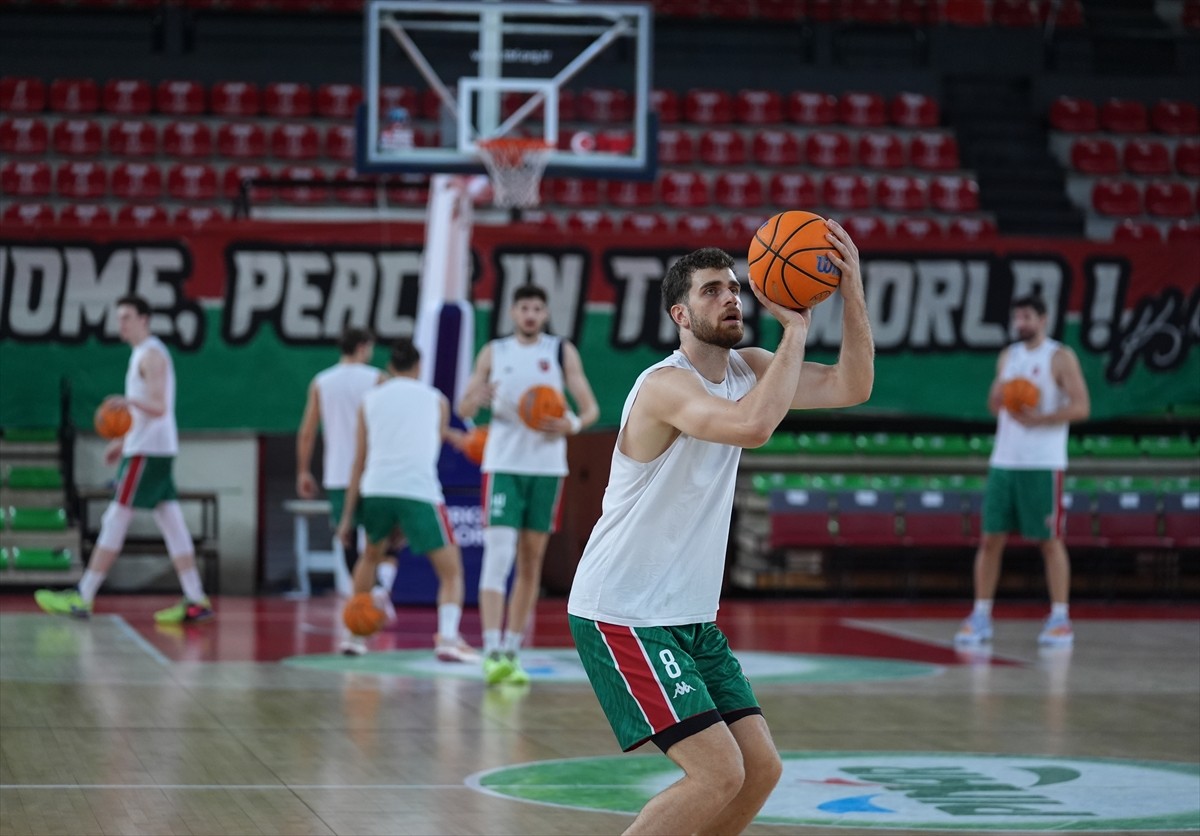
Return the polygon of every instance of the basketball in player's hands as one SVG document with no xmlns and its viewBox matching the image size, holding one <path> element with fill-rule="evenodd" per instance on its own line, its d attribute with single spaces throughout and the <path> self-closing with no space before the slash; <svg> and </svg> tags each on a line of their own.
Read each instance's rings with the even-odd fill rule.
<svg viewBox="0 0 1200 836">
<path fill-rule="evenodd" d="M 1018 377 L 1006 381 L 1002 387 L 1002 405 L 1009 413 L 1016 414 L 1028 409 L 1033 409 L 1038 405 L 1040 398 L 1040 392 L 1036 384 L 1025 378 Z"/>
<path fill-rule="evenodd" d="M 566 410 L 566 402 L 561 392 L 552 387 L 544 385 L 535 385 L 526 390 L 521 396 L 518 405 L 518 410 L 521 420 L 532 429 L 540 429 L 543 419 L 562 418 Z"/>
<path fill-rule="evenodd" d="M 789 210 L 772 216 L 756 231 L 748 249 L 748 270 L 750 280 L 769 300 L 789 309 L 810 308 L 828 298 L 840 284 L 841 272 L 828 256 L 837 249 L 825 238 L 830 229 L 823 217 L 807 211 Z"/>
<path fill-rule="evenodd" d="M 99 405 L 94 415 L 94 426 L 98 434 L 105 439 L 116 439 L 124 436 L 132 426 L 132 415 L 126 407 L 116 405 L 107 400 Z"/>
</svg>

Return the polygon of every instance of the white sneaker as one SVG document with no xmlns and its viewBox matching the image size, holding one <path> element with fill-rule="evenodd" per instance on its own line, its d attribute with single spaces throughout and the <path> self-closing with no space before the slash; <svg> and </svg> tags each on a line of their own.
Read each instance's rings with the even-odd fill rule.
<svg viewBox="0 0 1200 836">
<path fill-rule="evenodd" d="M 372 599 L 376 607 L 384 613 L 386 618 L 386 624 L 390 624 L 396 621 L 396 613 L 388 591 L 381 586 L 375 586 L 371 591 Z"/>
<path fill-rule="evenodd" d="M 367 643 L 364 637 L 349 635 L 340 642 L 339 651 L 343 656 L 361 656 L 367 653 Z"/>
<path fill-rule="evenodd" d="M 481 659 L 479 653 L 469 646 L 460 637 L 456 642 L 450 643 L 438 639 L 435 649 L 435 655 L 438 660 L 445 662 L 478 664 Z"/>
</svg>

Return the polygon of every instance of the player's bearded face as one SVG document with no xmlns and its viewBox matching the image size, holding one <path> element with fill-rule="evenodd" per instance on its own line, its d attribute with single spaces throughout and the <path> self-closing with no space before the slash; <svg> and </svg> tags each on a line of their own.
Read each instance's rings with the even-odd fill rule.
<svg viewBox="0 0 1200 836">
<path fill-rule="evenodd" d="M 1016 308 L 1013 313 L 1012 324 L 1014 333 L 1018 340 L 1028 342 L 1035 340 L 1041 332 L 1042 320 L 1034 311 L 1024 308 Z"/>
<path fill-rule="evenodd" d="M 515 327 L 520 334 L 527 337 L 539 334 L 544 330 L 549 315 L 547 306 L 538 299 L 523 299 L 514 306 L 512 314 Z"/>
<path fill-rule="evenodd" d="M 742 321 L 740 300 L 735 298 L 734 303 L 715 306 L 705 306 L 707 314 L 702 310 L 698 310 L 689 302 L 687 307 L 692 333 L 699 341 L 723 348 L 734 348 L 744 337 L 744 326 Z"/>
</svg>

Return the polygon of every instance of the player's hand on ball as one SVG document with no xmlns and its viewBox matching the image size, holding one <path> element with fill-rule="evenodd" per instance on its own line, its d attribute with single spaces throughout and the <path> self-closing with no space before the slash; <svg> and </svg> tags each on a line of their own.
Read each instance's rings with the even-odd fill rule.
<svg viewBox="0 0 1200 836">
<path fill-rule="evenodd" d="M 847 230 L 834 220 L 827 220 L 828 231 L 826 238 L 833 248 L 829 254 L 832 261 L 842 272 L 841 286 L 844 293 L 848 282 L 861 292 L 862 282 L 860 259 L 858 250 Z"/>
<path fill-rule="evenodd" d="M 759 303 L 786 328 L 799 325 L 807 331 L 811 320 L 812 312 L 811 308 L 792 309 L 781 306 L 767 298 L 755 282 L 749 281 L 749 285 Z"/>
</svg>

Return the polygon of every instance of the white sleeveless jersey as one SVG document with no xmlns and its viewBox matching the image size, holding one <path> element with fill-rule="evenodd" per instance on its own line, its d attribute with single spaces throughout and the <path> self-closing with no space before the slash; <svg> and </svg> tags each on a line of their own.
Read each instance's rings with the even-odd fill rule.
<svg viewBox="0 0 1200 836">
<path fill-rule="evenodd" d="M 515 336 L 493 340 L 490 382 L 497 385 L 481 470 L 488 473 L 500 472 L 517 474 L 563 476 L 567 474 L 566 441 L 563 436 L 546 434 L 532 429 L 523 423 L 518 413 L 519 402 L 522 394 L 534 385 L 546 385 L 563 392 L 563 374 L 560 361 L 561 341 L 559 337 L 542 334 L 535 343 L 521 344 Z"/>
<path fill-rule="evenodd" d="M 130 399 L 144 400 L 149 396 L 146 382 L 139 373 L 139 365 L 148 352 L 160 352 L 165 359 L 164 401 L 165 411 L 161 417 L 152 417 L 131 405 L 132 425 L 123 442 L 123 455 L 175 456 L 178 452 L 178 434 L 175 412 L 176 381 L 171 356 L 163 342 L 155 336 L 149 336 L 132 349 L 125 381 L 125 396 Z"/>
<path fill-rule="evenodd" d="M 614 447 L 610 478 L 603 500 L 602 513 L 587 543 L 570 591 L 568 612 L 579 617 L 627 626 L 664 626 L 712 622 L 716 617 L 724 569 L 740 447 L 703 441 L 682 434 L 659 456 L 649 463 L 636 462 Z M 758 378 L 737 352 L 732 352 L 724 382 L 712 383 L 699 374 L 682 352 L 677 352 L 640 374 L 624 405 L 621 422 L 622 433 L 636 396 L 646 378 L 659 369 L 673 367 L 693 371 L 712 394 L 736 402 L 754 387 Z"/>
<path fill-rule="evenodd" d="M 359 489 L 363 496 L 391 496 L 442 504 L 444 499 L 437 471 L 437 465 L 442 446 L 441 427 L 441 405 L 445 397 L 434 387 L 408 377 L 395 377 L 373 388 L 364 396 L 362 405 L 367 433 L 367 457 Z"/>
<path fill-rule="evenodd" d="M 1066 470 L 1067 464 L 1067 445 L 1069 426 L 1066 422 L 1048 426 L 1027 428 L 1019 423 L 1006 410 L 1000 409 L 994 447 L 990 460 L 992 466 L 1009 469 Z M 1066 398 L 1055 382 L 1052 370 L 1052 359 L 1062 345 L 1057 341 L 1045 338 L 1040 345 L 1030 351 L 1022 342 L 1012 344 L 1009 348 L 1000 376 L 1001 382 L 1020 377 L 1031 380 L 1040 390 L 1040 400 L 1036 410 L 1040 415 L 1057 411 L 1066 402 Z"/>
<path fill-rule="evenodd" d="M 349 483 L 355 452 L 358 409 L 365 395 L 380 379 L 380 370 L 374 366 L 358 363 L 339 363 L 317 374 L 315 379 L 321 416 L 323 449 L 323 486 L 327 489 L 345 489 Z"/>
</svg>

